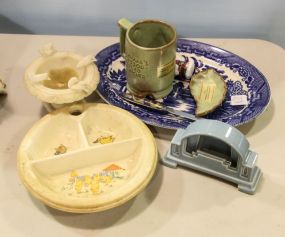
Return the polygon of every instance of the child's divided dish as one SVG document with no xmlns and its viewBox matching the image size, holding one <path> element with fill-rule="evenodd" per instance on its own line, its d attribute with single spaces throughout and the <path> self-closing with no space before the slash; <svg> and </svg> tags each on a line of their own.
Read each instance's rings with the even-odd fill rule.
<svg viewBox="0 0 285 237">
<path fill-rule="evenodd" d="M 69 212 L 84 213 L 102 211 L 123 204 L 144 189 L 154 174 L 157 162 L 157 149 L 153 136 L 145 124 L 128 112 L 110 105 L 102 104 L 79 104 L 56 110 L 40 119 L 28 132 L 22 142 L 18 151 L 18 170 L 23 182 L 32 195 L 39 199 L 47 205 L 54 208 Z"/>
</svg>

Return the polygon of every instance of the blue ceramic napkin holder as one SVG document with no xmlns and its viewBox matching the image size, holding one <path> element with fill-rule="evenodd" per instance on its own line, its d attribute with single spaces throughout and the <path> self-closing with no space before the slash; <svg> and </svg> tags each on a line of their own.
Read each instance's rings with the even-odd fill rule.
<svg viewBox="0 0 285 237">
<path fill-rule="evenodd" d="M 214 120 L 201 119 L 192 123 L 185 129 L 178 129 L 171 142 L 171 146 L 167 154 L 162 160 L 163 163 L 168 166 L 174 168 L 178 165 L 186 167 L 215 176 L 233 183 L 237 184 L 240 191 L 250 194 L 254 194 L 255 192 L 262 173 L 259 167 L 256 166 L 258 155 L 249 149 L 249 143 L 245 136 L 240 131 L 228 124 Z"/>
</svg>

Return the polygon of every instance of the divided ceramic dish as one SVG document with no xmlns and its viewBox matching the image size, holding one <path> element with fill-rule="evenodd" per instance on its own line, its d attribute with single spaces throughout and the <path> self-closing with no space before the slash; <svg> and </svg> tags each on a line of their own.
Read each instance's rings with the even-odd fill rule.
<svg viewBox="0 0 285 237">
<path fill-rule="evenodd" d="M 47 205 L 64 211 L 82 213 L 102 211 L 123 204 L 144 189 L 154 174 L 157 162 L 157 149 L 153 136 L 145 124 L 128 112 L 114 106 L 102 104 L 78 104 L 56 110 L 40 119 L 25 136 L 18 151 L 17 165 L 22 181 L 31 193 Z"/>
</svg>

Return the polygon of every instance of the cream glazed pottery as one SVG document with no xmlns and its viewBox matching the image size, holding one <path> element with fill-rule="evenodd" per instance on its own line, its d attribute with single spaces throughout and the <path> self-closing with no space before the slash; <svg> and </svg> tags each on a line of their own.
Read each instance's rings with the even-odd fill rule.
<svg viewBox="0 0 285 237">
<path fill-rule="evenodd" d="M 157 163 L 157 148 L 153 136 L 145 124 L 132 114 L 114 106 L 103 104 L 78 104 L 65 107 L 54 111 L 45 116 L 36 123 L 25 136 L 18 150 L 17 163 L 19 174 L 24 184 L 31 194 L 49 206 L 63 211 L 79 213 L 86 213 L 106 210 L 122 204 L 135 196 L 144 189 L 151 179 L 155 171 Z"/>
<path fill-rule="evenodd" d="M 57 108 L 63 107 L 63 105 L 69 104 L 80 101 L 92 93 L 96 88 L 99 82 L 99 74 L 96 66 L 94 63 L 94 59 L 91 55 L 86 57 L 70 52 L 60 52 L 55 49 L 52 44 L 46 44 L 40 50 L 40 57 L 35 60 L 26 68 L 24 78 L 25 83 L 30 93 L 42 101 L 48 110 L 50 111 Z"/>
<path fill-rule="evenodd" d="M 1 76 L 0 79 L 0 95 L 3 94 L 3 95 L 7 94 L 6 87 L 6 83 L 5 85 L 4 80 L 1 79 Z"/>
</svg>

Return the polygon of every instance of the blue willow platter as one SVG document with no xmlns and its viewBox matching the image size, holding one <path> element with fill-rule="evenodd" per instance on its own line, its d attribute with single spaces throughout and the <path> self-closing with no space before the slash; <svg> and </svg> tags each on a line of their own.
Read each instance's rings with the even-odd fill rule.
<svg viewBox="0 0 285 237">
<path fill-rule="evenodd" d="M 177 40 L 177 57 L 190 57 L 194 59 L 196 68 L 194 73 L 210 68 L 214 68 L 224 79 L 227 85 L 227 92 L 226 97 L 222 105 L 213 112 L 205 116 L 205 118 L 218 120 L 234 126 L 243 124 L 252 120 L 262 113 L 270 101 L 270 88 L 266 79 L 260 71 L 247 61 L 236 55 L 230 52 L 214 46 L 199 42 L 182 39 Z M 105 48 L 96 55 L 96 62 L 100 75 L 100 82 L 97 88 L 97 92 L 106 102 L 129 111 L 141 119 L 147 124 L 170 129 L 186 128 L 191 121 L 187 119 L 165 112 L 159 111 L 133 104 L 123 99 L 119 94 L 127 91 L 126 86 L 125 63 L 120 54 L 120 47 L 118 43 Z M 195 102 L 190 93 L 189 86 L 189 80 L 178 76 L 174 81 L 173 90 L 167 97 L 158 100 L 165 105 L 178 110 L 194 114 L 195 110 Z M 237 105 L 233 106 L 230 102 L 233 95 L 246 95 L 247 99 L 247 105 Z"/>
</svg>

